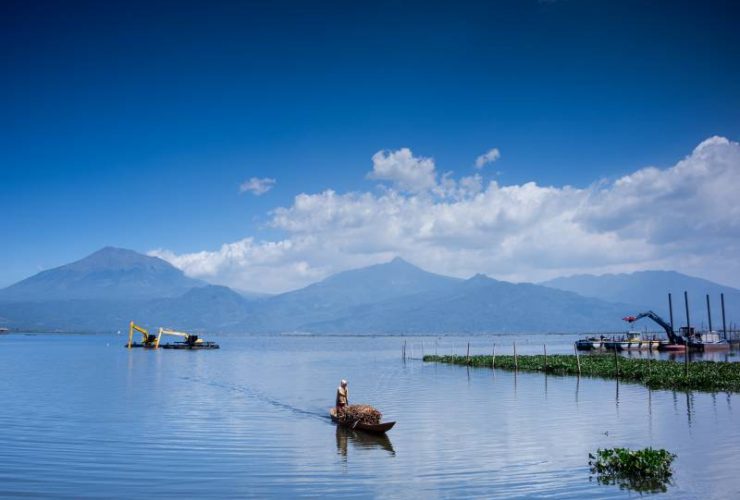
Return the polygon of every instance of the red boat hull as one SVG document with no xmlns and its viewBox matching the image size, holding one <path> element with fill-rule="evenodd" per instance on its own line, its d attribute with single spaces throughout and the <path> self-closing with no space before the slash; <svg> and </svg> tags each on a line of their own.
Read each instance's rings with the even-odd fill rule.
<svg viewBox="0 0 740 500">
<path fill-rule="evenodd" d="M 661 344 L 658 349 L 661 351 L 672 352 L 685 352 L 686 348 L 686 346 L 682 344 Z"/>
</svg>

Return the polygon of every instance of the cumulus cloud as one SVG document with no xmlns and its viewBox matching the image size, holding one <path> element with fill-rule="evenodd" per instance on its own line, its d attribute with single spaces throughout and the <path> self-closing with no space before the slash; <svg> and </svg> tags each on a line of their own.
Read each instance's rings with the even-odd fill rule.
<svg viewBox="0 0 740 500">
<path fill-rule="evenodd" d="M 492 148 L 484 154 L 477 157 L 475 163 L 476 168 L 481 169 L 486 165 L 494 162 L 498 160 L 501 156 L 500 152 L 498 148 Z"/>
<path fill-rule="evenodd" d="M 394 152 L 386 151 L 378 151 L 372 158 L 373 170 L 368 174 L 368 178 L 373 179 L 389 181 L 398 189 L 408 192 L 417 193 L 433 188 L 436 184 L 436 174 L 434 160 L 430 158 L 415 158 L 409 148 L 403 148 Z"/>
<path fill-rule="evenodd" d="M 500 185 L 496 180 L 484 185 L 480 175 L 456 179 L 449 173 L 438 176 L 432 159 L 414 157 L 409 149 L 374 154 L 371 178 L 391 182 L 391 186 L 381 191 L 339 193 L 330 189 L 317 193 L 297 195 L 291 205 L 274 209 L 269 216 L 269 227 L 284 236 L 273 241 L 257 241 L 250 237 L 215 250 L 179 255 L 163 250 L 152 251 L 193 276 L 246 289 L 276 292 L 299 287 L 339 271 L 386 261 L 398 255 L 434 272 L 466 277 L 481 271 L 497 278 L 518 281 L 538 281 L 561 275 L 583 272 L 622 272 L 646 269 L 674 269 L 726 282 L 740 280 L 740 199 L 735 192 L 740 183 L 740 144 L 715 136 L 699 144 L 688 156 L 669 168 L 644 167 L 614 181 L 596 180 L 587 187 L 541 186 L 532 181 L 519 185 Z"/>
<path fill-rule="evenodd" d="M 272 178 L 261 178 L 253 177 L 248 180 L 243 182 L 239 187 L 240 194 L 247 192 L 250 192 L 257 196 L 264 194 L 269 191 L 274 187 L 276 180 Z"/>
</svg>

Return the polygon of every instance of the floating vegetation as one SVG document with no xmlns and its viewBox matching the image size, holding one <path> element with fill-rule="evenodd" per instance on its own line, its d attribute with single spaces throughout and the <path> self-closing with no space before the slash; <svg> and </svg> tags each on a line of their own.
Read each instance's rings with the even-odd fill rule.
<svg viewBox="0 0 740 500">
<path fill-rule="evenodd" d="M 624 381 L 641 383 L 652 389 L 693 390 L 712 392 L 740 392 L 740 363 L 728 362 L 699 361 L 689 363 L 687 368 L 683 362 L 664 360 L 642 359 L 631 359 L 607 354 L 578 356 L 570 355 L 526 355 L 522 356 L 496 355 L 494 360 L 491 355 L 469 356 L 445 356 L 427 355 L 422 359 L 427 362 L 437 362 L 480 367 L 493 367 L 509 370 L 536 371 L 559 375 L 580 375 L 607 378 L 617 378 Z"/>
<path fill-rule="evenodd" d="M 354 423 L 359 422 L 365 424 L 375 425 L 380 423 L 382 416 L 381 412 L 368 405 L 361 405 L 350 405 L 343 408 L 338 412 L 337 418 L 343 423 Z"/>
<path fill-rule="evenodd" d="M 589 464 L 591 473 L 595 475 L 599 484 L 617 485 L 622 489 L 628 489 L 643 493 L 657 493 L 666 491 L 672 475 L 671 465 L 676 456 L 663 449 L 646 448 L 641 450 L 632 450 L 625 448 L 615 448 L 611 449 L 598 449 L 596 456 L 589 454 Z"/>
</svg>

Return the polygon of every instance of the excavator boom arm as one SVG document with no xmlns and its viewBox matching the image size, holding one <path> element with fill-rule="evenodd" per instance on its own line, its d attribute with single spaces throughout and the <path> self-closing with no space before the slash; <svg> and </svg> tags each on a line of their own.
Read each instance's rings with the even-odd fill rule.
<svg viewBox="0 0 740 500">
<path fill-rule="evenodd" d="M 156 347 L 159 347 L 160 340 L 163 335 L 170 335 L 182 337 L 187 341 L 191 338 L 191 335 L 187 333 L 164 328 L 160 328 L 159 331 L 156 342 Z"/>
<path fill-rule="evenodd" d="M 685 342 L 683 337 L 676 335 L 671 325 L 669 324 L 658 315 L 652 311 L 648 311 L 639 314 L 630 322 L 636 321 L 644 317 L 648 317 L 663 328 L 666 332 L 670 342 L 673 344 L 682 344 Z"/>
<path fill-rule="evenodd" d="M 130 323 L 129 333 L 128 348 L 132 348 L 134 332 L 138 332 L 143 335 L 143 339 L 146 344 L 149 338 L 149 331 L 137 325 L 132 321 Z"/>
</svg>

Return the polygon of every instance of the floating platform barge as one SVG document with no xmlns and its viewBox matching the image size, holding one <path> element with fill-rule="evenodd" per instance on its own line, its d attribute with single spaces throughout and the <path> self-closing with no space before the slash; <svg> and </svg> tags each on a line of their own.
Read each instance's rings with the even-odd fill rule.
<svg viewBox="0 0 740 500">
<path fill-rule="evenodd" d="M 129 340 L 125 347 L 129 348 L 159 349 L 158 348 L 166 349 L 189 350 L 220 349 L 220 347 L 216 342 L 207 342 L 195 335 L 168 329 L 160 328 L 158 335 L 149 334 L 149 331 L 137 325 L 131 320 L 129 330 Z M 161 339 L 163 335 L 169 335 L 183 338 L 183 341 L 171 343 L 161 344 Z M 142 342 L 134 342 L 133 338 L 136 331 L 143 336 Z"/>
</svg>

